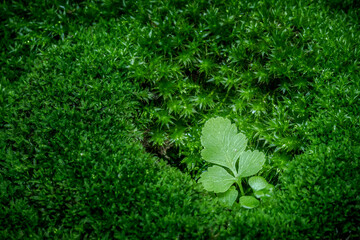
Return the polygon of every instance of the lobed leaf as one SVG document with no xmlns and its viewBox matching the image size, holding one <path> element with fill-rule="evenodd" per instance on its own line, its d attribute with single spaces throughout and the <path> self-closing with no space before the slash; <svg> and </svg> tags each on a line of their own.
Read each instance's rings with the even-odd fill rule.
<svg viewBox="0 0 360 240">
<path fill-rule="evenodd" d="M 201 182 L 206 190 L 209 191 L 214 191 L 215 193 L 219 193 L 226 192 L 230 187 L 233 183 L 235 183 L 236 179 L 223 168 L 218 166 L 212 166 L 214 167 L 209 167 L 207 172 L 202 173 L 199 182 Z"/>
<path fill-rule="evenodd" d="M 263 177 L 259 176 L 254 176 L 249 179 L 249 184 L 251 188 L 255 191 L 259 191 L 266 188 L 269 184 Z"/>
<path fill-rule="evenodd" d="M 254 208 L 260 205 L 260 201 L 255 198 L 251 196 L 243 196 L 241 197 L 240 198 L 240 205 L 245 208 L 250 209 Z"/>
<path fill-rule="evenodd" d="M 238 159 L 245 149 L 247 142 L 245 135 L 238 133 L 235 124 L 231 124 L 230 120 L 219 117 L 217 118 L 213 118 L 207 121 L 204 126 L 202 131 L 201 142 L 204 148 L 201 153 L 202 157 L 207 161 L 211 163 L 223 166 L 229 168 L 236 176 L 236 163 Z"/>
<path fill-rule="evenodd" d="M 256 174 L 262 167 L 265 161 L 265 155 L 259 151 L 255 150 L 256 151 L 248 151 L 244 152 L 240 155 L 237 178 L 238 177 L 247 177 Z"/>
<path fill-rule="evenodd" d="M 238 191 L 237 191 L 235 186 L 231 186 L 227 191 L 223 193 L 219 193 L 218 195 L 218 199 L 222 202 L 226 204 L 227 206 L 231 207 L 234 203 L 236 200 L 238 196 Z"/>
</svg>

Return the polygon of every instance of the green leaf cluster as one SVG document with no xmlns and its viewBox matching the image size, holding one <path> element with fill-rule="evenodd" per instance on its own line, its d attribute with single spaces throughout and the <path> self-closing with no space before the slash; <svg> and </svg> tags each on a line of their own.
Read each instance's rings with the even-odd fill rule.
<svg viewBox="0 0 360 240">
<path fill-rule="evenodd" d="M 201 153 L 204 160 L 215 165 L 208 168 L 206 172 L 202 173 L 199 180 L 207 191 L 212 191 L 218 194 L 219 199 L 231 207 L 238 197 L 238 193 L 232 184 L 236 183 L 241 192 L 240 204 L 247 208 L 252 208 L 259 205 L 258 200 L 251 196 L 244 196 L 245 194 L 242 185 L 243 178 L 257 174 L 261 169 L 265 161 L 265 155 L 258 151 L 246 151 L 247 140 L 244 134 L 238 133 L 235 125 L 231 124 L 230 120 L 220 117 L 209 119 L 205 124 L 202 130 L 201 142 L 204 148 Z M 269 196 L 270 188 L 273 189 L 270 184 L 268 184 L 264 178 L 257 176 L 249 179 L 249 185 L 254 191 L 255 197 L 260 198 L 265 196 Z"/>
</svg>

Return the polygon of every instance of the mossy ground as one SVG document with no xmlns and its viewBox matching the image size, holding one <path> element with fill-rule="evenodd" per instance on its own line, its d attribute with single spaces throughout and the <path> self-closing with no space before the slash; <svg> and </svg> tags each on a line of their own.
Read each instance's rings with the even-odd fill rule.
<svg viewBox="0 0 360 240">
<path fill-rule="evenodd" d="M 133 1 L 5 1 L 0 4 L 1 27 L 0 84 L 0 236 L 6 239 L 40 239 L 47 238 L 80 239 L 337 239 L 355 239 L 359 237 L 359 221 L 360 99 L 360 51 L 359 6 L 356 1 L 234 1 L 141 0 Z M 229 209 L 218 203 L 196 183 L 200 173 L 207 168 L 200 156 L 200 131 L 207 119 L 216 116 L 228 117 L 249 139 L 249 147 L 266 153 L 267 161 L 261 175 L 276 186 L 276 197 L 266 206 L 251 210 L 237 208 Z"/>
</svg>

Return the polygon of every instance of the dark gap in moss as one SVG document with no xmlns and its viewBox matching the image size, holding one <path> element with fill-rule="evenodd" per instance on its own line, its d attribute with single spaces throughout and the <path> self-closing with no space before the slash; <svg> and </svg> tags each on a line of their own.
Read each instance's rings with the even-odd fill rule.
<svg viewBox="0 0 360 240">
<path fill-rule="evenodd" d="M 141 143 L 147 152 L 156 156 L 161 159 L 165 160 L 167 163 L 173 167 L 178 168 L 181 172 L 186 173 L 187 166 L 182 161 L 184 157 L 183 156 L 179 156 L 179 147 L 174 146 L 169 140 L 166 140 L 164 144 L 162 145 L 156 145 L 150 142 L 148 132 L 149 134 L 150 130 L 147 130 L 145 133 Z"/>
</svg>

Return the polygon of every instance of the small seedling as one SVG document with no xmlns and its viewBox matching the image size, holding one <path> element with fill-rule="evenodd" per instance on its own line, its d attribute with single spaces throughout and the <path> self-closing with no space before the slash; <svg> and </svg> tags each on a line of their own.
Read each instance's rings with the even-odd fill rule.
<svg viewBox="0 0 360 240">
<path fill-rule="evenodd" d="M 245 196 L 242 184 L 244 178 L 257 174 L 261 169 L 265 161 L 265 155 L 258 151 L 245 151 L 247 144 L 247 139 L 244 134 L 238 133 L 235 124 L 231 124 L 230 120 L 220 117 L 208 119 L 202 130 L 201 143 L 204 148 L 201 153 L 204 160 L 215 165 L 208 168 L 208 171 L 202 173 L 199 180 L 207 191 L 211 191 L 217 194 L 217 197 L 228 206 L 232 206 L 238 198 L 239 192 L 236 187 L 236 184 L 242 195 L 239 199 L 240 205 L 246 208 L 252 208 L 257 207 L 260 203 L 257 198 L 263 198 L 270 197 L 273 191 L 273 185 L 269 184 L 263 177 L 257 176 L 251 177 L 248 182 L 254 193 L 254 196 Z"/>
</svg>

